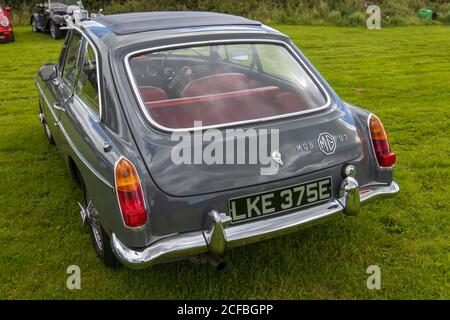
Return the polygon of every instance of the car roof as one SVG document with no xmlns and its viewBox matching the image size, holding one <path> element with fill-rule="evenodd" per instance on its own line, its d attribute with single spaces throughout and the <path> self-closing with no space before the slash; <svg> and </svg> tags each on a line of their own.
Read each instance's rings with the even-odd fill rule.
<svg viewBox="0 0 450 320">
<path fill-rule="evenodd" d="M 213 26 L 262 26 L 260 22 L 247 19 L 242 17 L 231 15 L 211 12 L 189 11 L 166 11 L 162 12 L 149 12 L 131 13 L 107 15 L 98 15 L 93 20 L 107 27 L 114 33 L 118 35 L 123 35 L 149 31 L 185 28 Z"/>
</svg>

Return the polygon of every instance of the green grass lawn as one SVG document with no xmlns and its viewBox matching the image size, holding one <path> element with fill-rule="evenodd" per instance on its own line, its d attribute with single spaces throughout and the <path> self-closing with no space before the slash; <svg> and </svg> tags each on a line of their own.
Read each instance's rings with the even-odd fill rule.
<svg viewBox="0 0 450 320">
<path fill-rule="evenodd" d="M 450 28 L 441 26 L 393 28 L 374 31 L 358 28 L 284 26 L 275 26 L 290 36 L 312 61 L 341 97 L 376 113 L 383 121 L 398 159 L 395 177 L 402 190 L 398 197 L 370 204 L 355 218 L 341 218 L 291 235 L 230 251 L 225 255 L 230 264 L 224 272 L 217 272 L 207 265 L 196 265 L 186 262 L 158 265 L 144 271 L 135 271 L 124 268 L 109 270 L 95 256 L 87 229 L 82 226 L 76 201 L 81 198 L 55 148 L 48 144 L 37 116 L 37 93 L 32 77 L 42 63 L 56 61 L 62 42 L 52 40 L 48 34 L 33 34 L 29 27 L 16 27 L 16 43 L 0 45 L 0 299 L 66 298 L 203 299 L 265 298 L 284 299 L 359 299 L 450 298 L 450 55 Z M 68 265 L 77 265 L 81 268 L 82 290 L 67 290 L 66 285 Z M 381 269 L 382 290 L 368 290 L 366 286 L 368 265 L 378 265 Z"/>
</svg>

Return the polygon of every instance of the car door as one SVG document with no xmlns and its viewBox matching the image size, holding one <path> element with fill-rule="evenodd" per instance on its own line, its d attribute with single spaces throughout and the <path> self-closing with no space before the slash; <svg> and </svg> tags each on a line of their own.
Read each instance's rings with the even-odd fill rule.
<svg viewBox="0 0 450 320">
<path fill-rule="evenodd" d="M 77 59 L 78 59 L 78 51 L 80 50 L 81 42 L 81 36 L 76 37 L 72 37 L 72 32 L 69 32 L 64 43 L 57 66 L 57 77 L 54 79 L 37 85 L 43 96 L 44 103 L 41 102 L 42 109 L 47 123 L 59 151 L 61 151 L 60 147 L 59 130 L 58 128 L 60 115 L 68 98 L 71 96 L 71 88 L 72 84 L 70 82 L 71 75 L 75 73 L 76 64 L 70 62 Z"/>
<path fill-rule="evenodd" d="M 64 110 L 60 113 L 59 124 L 60 135 L 62 140 L 64 153 L 71 156 L 77 164 L 87 187 L 94 185 L 100 181 L 106 185 L 111 186 L 109 182 L 104 177 L 109 175 L 106 171 L 106 166 L 101 164 L 106 163 L 104 147 L 108 137 L 101 123 L 101 92 L 99 82 L 97 56 L 94 45 L 87 38 L 82 36 L 77 30 L 72 30 L 73 37 L 82 38 L 82 42 L 74 78 L 68 87 L 70 91 L 67 99 L 64 105 Z"/>
</svg>

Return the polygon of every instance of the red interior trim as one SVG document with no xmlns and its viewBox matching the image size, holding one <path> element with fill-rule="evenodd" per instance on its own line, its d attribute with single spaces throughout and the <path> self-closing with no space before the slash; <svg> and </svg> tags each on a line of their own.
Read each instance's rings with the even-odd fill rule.
<svg viewBox="0 0 450 320">
<path fill-rule="evenodd" d="M 193 97 L 205 95 L 217 94 L 238 91 L 258 87 L 258 85 L 252 84 L 256 81 L 250 81 L 247 75 L 240 73 L 226 73 L 226 72 L 208 76 L 192 81 L 186 85 L 181 94 L 182 97 Z"/>
<path fill-rule="evenodd" d="M 164 100 L 144 103 L 148 109 L 153 109 L 165 107 L 179 106 L 191 104 L 196 103 L 209 102 L 213 102 L 219 100 L 223 100 L 241 97 L 253 96 L 278 92 L 279 88 L 275 86 L 268 86 L 266 87 L 256 88 L 224 93 L 194 97 Z"/>
</svg>

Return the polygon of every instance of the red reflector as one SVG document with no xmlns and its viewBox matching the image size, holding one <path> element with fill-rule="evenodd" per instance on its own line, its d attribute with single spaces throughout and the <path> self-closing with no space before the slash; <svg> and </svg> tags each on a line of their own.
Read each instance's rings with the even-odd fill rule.
<svg viewBox="0 0 450 320">
<path fill-rule="evenodd" d="M 115 181 L 118 199 L 124 223 L 127 227 L 134 228 L 140 227 L 146 224 L 147 220 L 147 212 L 146 210 L 141 187 L 138 175 L 134 166 L 131 162 L 125 159 L 121 159 L 116 165 L 115 170 Z"/>
<path fill-rule="evenodd" d="M 377 159 L 380 166 L 385 167 L 389 167 L 394 165 L 396 161 L 396 154 L 394 153 L 390 153 L 388 154 L 383 154 L 377 155 Z"/>
</svg>

